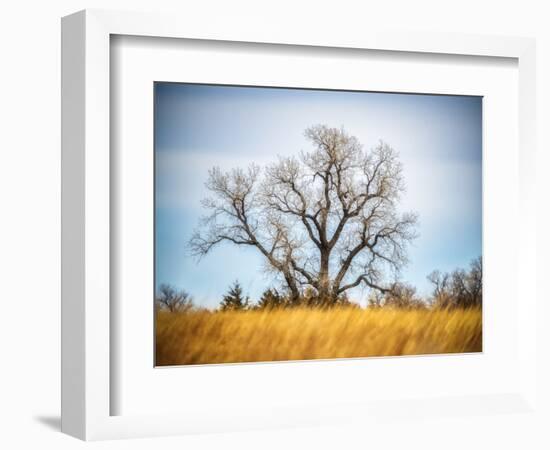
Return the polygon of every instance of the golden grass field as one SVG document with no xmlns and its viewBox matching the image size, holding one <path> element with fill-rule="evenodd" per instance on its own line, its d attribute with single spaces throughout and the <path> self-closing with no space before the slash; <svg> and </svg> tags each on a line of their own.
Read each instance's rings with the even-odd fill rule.
<svg viewBox="0 0 550 450">
<path fill-rule="evenodd" d="M 482 309 L 430 310 L 412 310 L 342 308 L 338 309 L 288 309 L 214 312 L 206 311 L 193 311 L 181 313 L 158 312 L 156 320 L 156 366 L 171 365 L 249 362 L 385 356 L 480 352 L 482 348 Z"/>
</svg>

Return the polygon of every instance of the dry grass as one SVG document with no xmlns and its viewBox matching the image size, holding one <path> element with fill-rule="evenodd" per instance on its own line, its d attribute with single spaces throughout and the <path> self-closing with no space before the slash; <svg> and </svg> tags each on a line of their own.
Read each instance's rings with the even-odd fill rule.
<svg viewBox="0 0 550 450">
<path fill-rule="evenodd" d="M 478 352 L 482 351 L 482 315 L 480 309 L 446 311 L 442 310 L 415 310 L 411 311 L 383 309 L 376 310 L 344 308 L 328 310 L 290 309 L 259 311 L 214 312 L 198 311 L 175 314 L 161 312 L 157 315 L 156 358 L 157 365 L 171 365 L 295 360 L 451 353 Z"/>
</svg>

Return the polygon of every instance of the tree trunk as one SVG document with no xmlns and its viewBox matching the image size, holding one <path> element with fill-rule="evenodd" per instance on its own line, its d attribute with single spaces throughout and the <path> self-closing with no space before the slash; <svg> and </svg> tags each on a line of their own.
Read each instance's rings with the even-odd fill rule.
<svg viewBox="0 0 550 450">
<path fill-rule="evenodd" d="M 295 280 L 294 278 L 289 272 L 285 271 L 283 274 L 286 282 L 290 291 L 290 300 L 291 304 L 296 305 L 299 303 L 300 299 L 300 293 Z"/>
<path fill-rule="evenodd" d="M 328 303 L 333 303 L 330 286 L 329 261 L 329 251 L 322 251 L 321 254 L 320 266 L 319 277 L 319 287 L 318 291 L 319 299 L 323 304 Z"/>
</svg>

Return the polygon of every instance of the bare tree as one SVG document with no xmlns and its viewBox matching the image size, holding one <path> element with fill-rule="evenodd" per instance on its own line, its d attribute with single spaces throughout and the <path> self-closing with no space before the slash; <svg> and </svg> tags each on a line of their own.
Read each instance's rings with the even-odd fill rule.
<svg viewBox="0 0 550 450">
<path fill-rule="evenodd" d="M 404 283 L 398 282 L 393 285 L 391 290 L 384 294 L 384 306 L 389 307 L 403 309 L 420 309 L 424 308 L 428 305 L 417 295 L 416 288 L 411 285 Z"/>
<path fill-rule="evenodd" d="M 442 273 L 438 271 L 433 272 L 427 277 L 433 286 L 432 300 L 435 306 L 445 308 L 460 307 L 464 308 L 473 307 L 478 307 L 482 305 L 482 258 L 479 257 L 471 261 L 469 270 L 457 269 L 450 273 Z"/>
<path fill-rule="evenodd" d="M 380 308 L 411 309 L 420 309 L 427 308 L 428 304 L 421 299 L 417 294 L 416 288 L 409 284 L 400 282 L 396 282 L 392 285 L 391 289 L 383 293 L 376 291 L 372 292 L 368 299 L 368 308 Z"/>
<path fill-rule="evenodd" d="M 433 285 L 432 299 L 432 303 L 436 306 L 442 307 L 450 304 L 451 303 L 450 278 L 450 274 L 446 273 L 443 273 L 438 270 L 435 270 L 427 276 L 428 281 Z"/>
<path fill-rule="evenodd" d="M 319 297 L 333 303 L 348 290 L 360 285 L 383 292 L 392 288 L 385 280 L 388 270 L 396 275 L 406 262 L 406 246 L 415 236 L 416 215 L 412 213 L 398 214 L 397 206 L 404 187 L 402 167 L 397 154 L 390 146 L 382 142 L 370 151 L 365 151 L 357 139 L 340 129 L 319 125 L 306 129 L 305 134 L 315 148 L 310 152 L 302 152 L 299 157 L 279 157 L 278 161 L 262 170 L 256 165 L 225 172 L 216 167 L 210 170 L 206 186 L 212 195 L 203 201 L 204 208 L 209 211 L 190 241 L 191 252 L 198 257 L 206 255 L 218 244 L 225 242 L 256 248 L 265 258 L 266 268 L 281 277 L 289 291 L 292 302 L 298 302 L 301 292 L 308 286 L 316 290 Z"/>
<path fill-rule="evenodd" d="M 167 284 L 163 284 L 159 287 L 159 291 L 155 299 L 158 306 L 171 312 L 180 312 L 188 310 L 193 307 L 193 302 L 190 294 L 183 290 L 177 290 L 173 287 Z"/>
</svg>

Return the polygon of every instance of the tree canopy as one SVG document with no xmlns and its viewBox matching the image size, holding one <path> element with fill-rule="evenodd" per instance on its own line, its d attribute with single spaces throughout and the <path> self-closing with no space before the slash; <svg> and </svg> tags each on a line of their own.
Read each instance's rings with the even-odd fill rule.
<svg viewBox="0 0 550 450">
<path fill-rule="evenodd" d="M 312 145 L 312 150 L 295 157 L 279 157 L 277 161 L 262 169 L 254 163 L 247 168 L 238 168 L 225 172 L 214 166 L 209 172 L 206 186 L 210 194 L 202 203 L 206 213 L 190 241 L 191 252 L 198 257 L 204 257 L 215 247 L 223 242 L 256 248 L 264 257 L 266 270 L 277 275 L 290 294 L 291 301 L 298 301 L 302 292 L 308 287 L 315 290 L 319 298 L 328 303 L 335 303 L 346 291 L 360 285 L 382 292 L 388 292 L 393 284 L 388 275 L 397 274 L 407 261 L 407 246 L 416 236 L 417 215 L 411 212 L 399 213 L 398 205 L 405 188 L 402 166 L 396 151 L 383 141 L 370 150 L 364 150 L 357 138 L 340 129 L 319 125 L 305 129 L 305 135 Z"/>
</svg>

